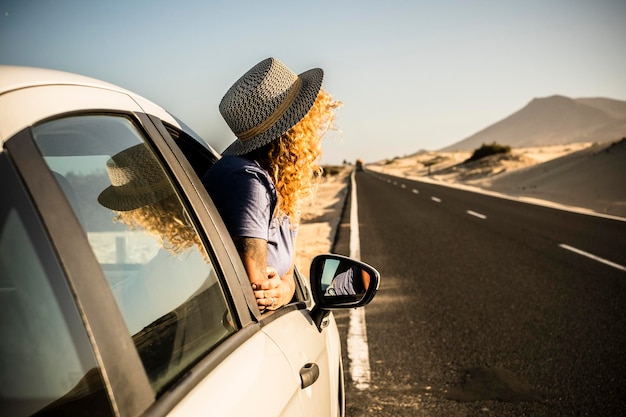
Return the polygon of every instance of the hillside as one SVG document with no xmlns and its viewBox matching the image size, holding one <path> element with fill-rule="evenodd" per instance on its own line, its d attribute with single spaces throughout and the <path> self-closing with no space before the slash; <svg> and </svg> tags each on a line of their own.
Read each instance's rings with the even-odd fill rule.
<svg viewBox="0 0 626 417">
<path fill-rule="evenodd" d="M 538 146 L 560 145 L 583 142 L 600 142 L 616 140 L 626 135 L 626 102 L 603 98 L 587 98 L 573 99 L 559 95 L 534 99 L 519 111 L 471 136 L 441 150 L 445 152 L 476 149 L 482 145 L 495 142 L 515 148 Z"/>
<path fill-rule="evenodd" d="M 598 144 L 550 161 L 494 176 L 483 184 L 486 189 L 511 195 L 522 196 L 548 200 L 568 205 L 588 208 L 601 213 L 615 214 L 626 218 L 626 137 L 618 142 Z"/>
<path fill-rule="evenodd" d="M 626 217 L 626 138 L 617 141 L 600 143 L 590 142 L 539 147 L 516 148 L 509 154 L 501 154 L 489 156 L 476 161 L 466 162 L 471 153 L 467 151 L 445 152 L 423 152 L 402 158 L 397 158 L 367 165 L 368 169 L 384 173 L 427 181 L 434 181 L 458 186 L 478 188 L 520 198 L 546 201 L 588 209 L 600 213 Z"/>
</svg>

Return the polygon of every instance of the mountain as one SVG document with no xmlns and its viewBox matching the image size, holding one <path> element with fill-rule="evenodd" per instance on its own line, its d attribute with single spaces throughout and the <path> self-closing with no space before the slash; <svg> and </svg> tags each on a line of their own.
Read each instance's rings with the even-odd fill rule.
<svg viewBox="0 0 626 417">
<path fill-rule="evenodd" d="M 442 151 L 473 150 L 484 144 L 489 144 L 495 142 L 515 148 L 536 146 L 559 145 L 580 142 L 602 142 L 626 137 L 626 102 L 604 98 L 585 98 L 573 99 L 562 96 L 556 95 L 545 98 L 535 98 L 519 111 L 463 140 L 440 150 Z"/>
</svg>

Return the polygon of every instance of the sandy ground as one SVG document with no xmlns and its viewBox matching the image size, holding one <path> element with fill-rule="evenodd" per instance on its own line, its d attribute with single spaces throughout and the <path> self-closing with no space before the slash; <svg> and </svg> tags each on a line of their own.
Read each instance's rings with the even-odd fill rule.
<svg viewBox="0 0 626 417">
<path fill-rule="evenodd" d="M 592 146 L 591 142 L 575 144 L 513 149 L 508 157 L 499 158 L 498 161 L 488 160 L 492 163 L 485 163 L 481 165 L 463 166 L 463 162 L 471 156 L 472 152 L 421 152 L 411 156 L 370 164 L 368 168 L 389 174 L 414 178 L 428 177 L 434 180 L 452 183 L 481 184 L 485 180 L 505 172 L 509 172 L 542 163 L 562 157 L 568 154 L 586 149 Z"/>
<path fill-rule="evenodd" d="M 370 169 L 394 175 L 435 182 L 487 192 L 491 192 L 526 201 L 549 205 L 563 206 L 576 210 L 626 218 L 626 138 L 615 142 L 592 143 L 592 142 L 553 146 L 512 149 L 511 154 L 490 156 L 470 163 L 462 163 L 471 156 L 471 152 L 451 152 L 447 153 L 425 152 L 410 156 L 368 165 Z"/>
<path fill-rule="evenodd" d="M 368 169 L 393 175 L 467 188 L 480 192 L 487 192 L 540 204 L 551 205 L 584 212 L 601 214 L 626 219 L 626 138 L 616 142 L 594 143 L 589 142 L 566 145 L 513 149 L 510 154 L 484 158 L 473 163 L 462 163 L 471 156 L 471 152 L 426 152 L 367 165 Z M 348 191 L 352 167 L 346 166 L 340 174 L 324 178 L 314 196 L 306 201 L 302 208 L 302 219 L 296 242 L 296 266 L 308 277 L 311 259 L 318 254 L 330 252 Z"/>
</svg>

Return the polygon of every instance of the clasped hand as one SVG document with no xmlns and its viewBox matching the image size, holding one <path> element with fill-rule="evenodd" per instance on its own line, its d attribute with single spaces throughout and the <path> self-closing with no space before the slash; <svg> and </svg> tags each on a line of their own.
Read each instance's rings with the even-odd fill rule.
<svg viewBox="0 0 626 417">
<path fill-rule="evenodd" d="M 252 287 L 258 306 L 261 311 L 270 310 L 275 310 L 283 305 L 283 294 L 282 281 L 275 268 L 267 267 L 267 279 L 261 283 L 253 283 Z"/>
</svg>

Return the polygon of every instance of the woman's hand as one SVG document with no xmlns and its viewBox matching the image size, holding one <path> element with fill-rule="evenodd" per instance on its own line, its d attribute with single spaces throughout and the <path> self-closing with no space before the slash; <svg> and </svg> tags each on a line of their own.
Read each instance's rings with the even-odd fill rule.
<svg viewBox="0 0 626 417">
<path fill-rule="evenodd" d="M 274 268 L 268 266 L 267 271 L 267 280 L 261 283 L 251 284 L 260 310 L 275 310 L 288 302 L 288 300 L 284 301 L 287 296 L 291 298 L 289 291 L 289 286 L 284 284 Z"/>
<path fill-rule="evenodd" d="M 293 263 L 289 270 L 284 276 L 280 277 L 275 269 L 267 266 L 267 241 L 255 238 L 237 237 L 233 237 L 233 241 L 236 246 L 245 268 L 257 301 L 257 305 L 261 311 L 274 310 L 290 302 L 295 291 L 295 283 L 293 275 Z"/>
</svg>

